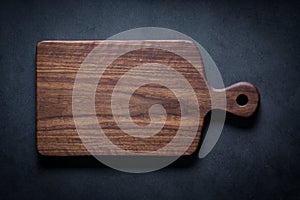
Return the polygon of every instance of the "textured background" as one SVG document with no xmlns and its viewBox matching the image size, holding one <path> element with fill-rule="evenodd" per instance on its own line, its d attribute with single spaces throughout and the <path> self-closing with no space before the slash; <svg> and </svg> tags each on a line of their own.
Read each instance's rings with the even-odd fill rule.
<svg viewBox="0 0 300 200">
<path fill-rule="evenodd" d="M 49 2 L 35 1 L 8 1 L 0 6 L 1 35 L 0 80 L 0 199 L 80 199 L 84 198 L 143 199 L 294 199 L 300 199 L 300 130 L 299 115 L 300 111 L 299 64 L 300 46 L 299 35 L 299 11 L 300 7 L 298 3 L 285 1 L 269 3 L 248 1 L 230 1 L 221 3 L 217 1 L 121 1 L 68 1 L 61 0 Z M 197 159 L 197 155 L 181 158 L 170 166 L 162 170 L 145 174 L 129 174 L 116 171 L 102 165 L 93 158 L 43 158 L 38 156 L 35 146 L 35 46 L 38 41 L 49 39 L 103 39 L 125 30 L 145 26 L 155 26 L 173 29 L 189 35 L 205 47 L 217 64 L 226 85 L 243 80 L 251 82 L 259 88 L 261 95 L 261 103 L 259 111 L 255 117 L 245 120 L 228 116 L 221 138 L 211 153 L 203 160 Z"/>
</svg>

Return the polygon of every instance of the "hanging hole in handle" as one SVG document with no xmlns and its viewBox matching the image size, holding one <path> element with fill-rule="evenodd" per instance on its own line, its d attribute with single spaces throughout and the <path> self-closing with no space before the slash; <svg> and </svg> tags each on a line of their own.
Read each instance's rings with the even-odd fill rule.
<svg viewBox="0 0 300 200">
<path fill-rule="evenodd" d="M 237 104 L 241 106 L 245 106 L 248 102 L 248 97 L 246 95 L 242 94 L 238 95 L 238 97 L 236 99 Z"/>
</svg>

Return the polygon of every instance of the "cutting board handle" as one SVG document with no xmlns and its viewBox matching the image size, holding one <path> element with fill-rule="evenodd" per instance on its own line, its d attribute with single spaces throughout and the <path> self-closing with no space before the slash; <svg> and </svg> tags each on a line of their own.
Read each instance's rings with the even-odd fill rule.
<svg viewBox="0 0 300 200">
<path fill-rule="evenodd" d="M 246 82 L 239 82 L 223 89 L 212 89 L 212 93 L 216 100 L 214 104 L 213 102 L 212 108 L 215 109 L 219 109 L 226 110 L 226 111 L 238 116 L 244 117 L 248 117 L 252 115 L 257 109 L 259 102 L 260 96 L 258 91 L 257 88 L 250 83 Z M 226 96 L 226 100 L 227 102 L 224 109 L 224 102 L 223 104 L 220 102 L 222 98 L 220 96 L 225 94 Z"/>
</svg>

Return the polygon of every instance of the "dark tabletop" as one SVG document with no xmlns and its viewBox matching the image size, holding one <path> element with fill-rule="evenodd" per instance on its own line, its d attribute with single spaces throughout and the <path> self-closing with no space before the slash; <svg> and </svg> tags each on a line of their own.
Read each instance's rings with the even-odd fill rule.
<svg viewBox="0 0 300 200">
<path fill-rule="evenodd" d="M 298 3 L 285 1 L 269 3 L 262 1 L 224 1 L 137 1 L 68 1 L 60 0 L 47 2 L 37 1 L 12 1 L 2 2 L 0 8 L 1 31 L 0 84 L 0 199 L 129 199 L 300 199 L 300 91 L 299 40 L 300 20 L 299 11 L 300 7 Z M 239 81 L 249 81 L 258 87 L 261 94 L 261 103 L 258 113 L 250 119 L 240 119 L 229 115 L 220 139 L 214 149 L 206 158 L 199 160 L 196 155 L 181 158 L 171 165 L 159 171 L 143 174 L 132 174 L 120 172 L 106 167 L 93 158 L 46 158 L 38 156 L 35 145 L 35 46 L 38 41 L 52 39 L 69 40 L 104 39 L 125 30 L 146 26 L 153 26 L 174 29 L 190 36 L 205 47 L 217 64 L 226 86 Z"/>
</svg>

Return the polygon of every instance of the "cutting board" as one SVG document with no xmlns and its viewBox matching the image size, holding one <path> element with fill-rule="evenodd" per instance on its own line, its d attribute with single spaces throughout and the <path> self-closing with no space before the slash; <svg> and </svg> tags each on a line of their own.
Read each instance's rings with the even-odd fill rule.
<svg viewBox="0 0 300 200">
<path fill-rule="evenodd" d="M 183 141 L 191 140 L 191 142 L 182 155 L 190 155 L 198 148 L 205 117 L 212 109 L 221 109 L 242 117 L 248 117 L 256 111 L 259 100 L 258 90 L 251 84 L 246 82 L 240 82 L 223 89 L 213 89 L 206 80 L 202 58 L 197 48 L 191 41 L 177 40 L 158 40 L 156 41 L 43 41 L 37 44 L 36 63 L 36 105 L 37 149 L 40 154 L 50 156 L 112 155 L 127 155 L 123 152 L 131 152 L 141 155 L 161 149 L 173 140 L 180 128 L 184 134 L 179 135 L 171 148 L 159 152 L 158 155 L 168 156 L 181 154 L 178 150 L 187 144 Z M 144 77 L 149 83 L 135 89 L 129 100 L 128 113 L 121 109 L 116 111 L 122 123 L 133 122 L 137 125 L 133 135 L 128 134 L 118 123 L 112 108 L 112 104 L 118 107 L 118 101 L 122 102 L 122 94 L 112 103 L 115 86 L 119 85 L 119 92 L 125 91 L 131 85 L 121 84 L 120 80 L 126 73 L 132 84 L 140 82 L 140 77 Z M 180 101 L 177 94 L 162 84 L 158 84 L 152 80 L 161 79 L 172 87 L 172 81 L 181 81 L 183 77 L 193 90 L 192 96 L 186 88 L 177 88 L 182 92 L 182 96 L 189 96 L 197 98 L 183 105 L 188 109 L 186 116 L 190 117 L 195 110 L 199 110 L 199 119 L 182 120 L 183 116 Z M 139 137 L 143 132 L 143 127 L 148 127 L 151 133 L 151 120 L 158 122 L 165 120 L 160 131 L 152 135 Z M 113 61 L 105 68 L 97 68 L 97 59 L 90 56 L 91 52 L 96 53 L 106 59 Z M 165 109 L 166 119 L 151 117 L 149 113 L 151 108 L 155 115 L 156 109 L 161 109 L 160 105 Z M 84 90 L 92 90 L 94 88 L 94 95 L 90 101 L 85 99 L 90 93 L 84 94 Z M 179 73 L 177 77 L 167 73 L 172 69 L 174 74 Z M 198 105 L 197 109 L 189 108 L 189 104 Z M 98 134 L 97 127 L 100 127 L 104 135 Z M 192 130 L 196 130 L 195 135 L 188 135 Z M 110 144 L 119 147 L 112 150 Z M 226 106 L 223 101 L 222 94 L 226 99 Z M 102 71 L 100 79 L 98 70 Z M 159 73 L 153 73 L 154 68 Z M 84 143 L 89 145 L 89 150 Z M 79 73 L 83 68 L 87 69 Z M 96 86 L 89 86 L 96 83 Z"/>
</svg>

